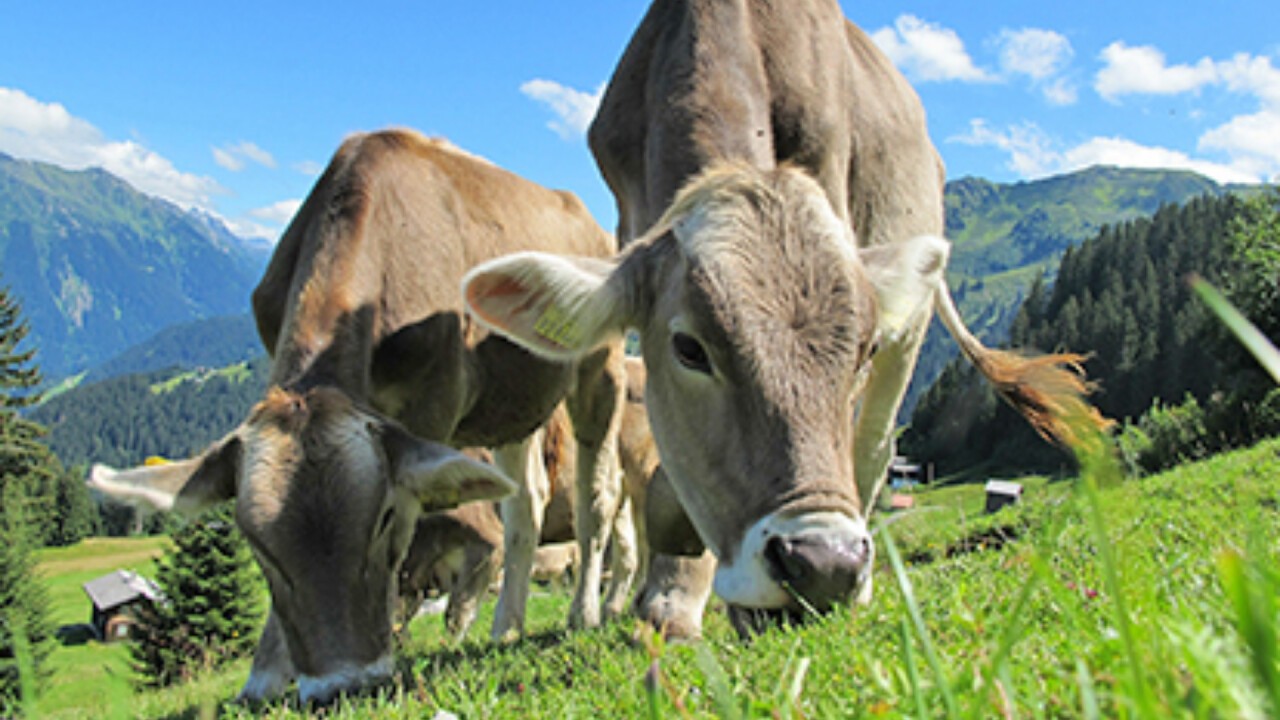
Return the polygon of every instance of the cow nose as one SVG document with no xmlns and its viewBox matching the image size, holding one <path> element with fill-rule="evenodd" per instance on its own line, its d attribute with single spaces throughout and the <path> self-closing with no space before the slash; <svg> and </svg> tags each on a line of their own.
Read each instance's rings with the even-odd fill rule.
<svg viewBox="0 0 1280 720">
<path fill-rule="evenodd" d="M 871 539 L 863 533 L 852 537 L 833 537 L 813 533 L 789 536 L 775 535 L 766 542 L 764 554 L 770 574 L 775 581 L 786 586 L 816 610 L 824 612 L 836 603 L 848 601 L 869 569 L 872 553 Z"/>
</svg>

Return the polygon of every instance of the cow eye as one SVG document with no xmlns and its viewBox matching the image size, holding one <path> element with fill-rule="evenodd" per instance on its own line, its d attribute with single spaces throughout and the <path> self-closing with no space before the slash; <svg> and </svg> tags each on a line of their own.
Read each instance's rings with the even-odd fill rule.
<svg viewBox="0 0 1280 720">
<path fill-rule="evenodd" d="M 675 332 L 672 337 L 672 348 L 677 361 L 685 368 L 710 375 L 712 370 L 710 360 L 705 349 L 699 341 L 687 334 L 680 332 Z"/>
</svg>

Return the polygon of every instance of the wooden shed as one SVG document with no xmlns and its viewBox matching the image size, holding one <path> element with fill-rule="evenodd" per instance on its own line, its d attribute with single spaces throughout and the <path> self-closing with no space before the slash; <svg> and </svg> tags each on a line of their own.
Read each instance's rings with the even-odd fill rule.
<svg viewBox="0 0 1280 720">
<path fill-rule="evenodd" d="M 1022 497 L 1023 488 L 1021 484 L 1015 482 L 999 480 L 989 480 L 985 485 L 986 497 L 985 513 L 993 513 L 1006 506 L 1018 503 Z"/>
<path fill-rule="evenodd" d="M 132 630 L 137 621 L 137 608 L 142 604 L 163 601 L 163 594 L 155 583 L 149 579 L 127 570 L 119 570 L 90 581 L 82 586 L 92 605 L 91 624 L 99 639 L 105 642 L 129 638 L 132 634 Z"/>
</svg>

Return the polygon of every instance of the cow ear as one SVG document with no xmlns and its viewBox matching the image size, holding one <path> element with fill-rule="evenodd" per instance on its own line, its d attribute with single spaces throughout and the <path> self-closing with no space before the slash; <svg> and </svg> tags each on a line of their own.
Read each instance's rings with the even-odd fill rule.
<svg viewBox="0 0 1280 720">
<path fill-rule="evenodd" d="M 932 312 L 934 294 L 942 284 L 950 248 L 949 242 L 938 236 L 924 235 L 907 240 L 860 250 L 860 258 L 877 293 L 879 315 L 878 328 L 882 338 L 891 342 L 897 340 L 902 333 L 916 325 L 915 321 L 921 314 Z"/>
<path fill-rule="evenodd" d="M 172 510 L 184 515 L 192 516 L 217 503 L 231 499 L 235 496 L 241 463 L 241 442 L 237 436 L 233 435 L 210 447 L 201 456 L 177 462 L 152 462 L 136 468 L 120 471 L 98 463 L 92 467 L 87 483 L 90 488 L 118 501 L 164 511 Z"/>
<path fill-rule="evenodd" d="M 392 482 L 417 498 L 425 511 L 446 510 L 468 502 L 499 499 L 516 492 L 516 484 L 493 466 L 474 459 L 450 447 L 416 437 L 395 425 L 385 425 L 382 429 L 382 442 L 390 464 Z"/>
<path fill-rule="evenodd" d="M 544 253 L 526 252 L 495 259 L 473 268 L 463 280 L 463 293 L 468 309 L 481 323 L 538 355 L 555 360 L 572 360 L 587 353 L 624 332 L 628 314 L 618 282 L 613 278 L 616 264 L 593 259 L 564 257 Z"/>
</svg>

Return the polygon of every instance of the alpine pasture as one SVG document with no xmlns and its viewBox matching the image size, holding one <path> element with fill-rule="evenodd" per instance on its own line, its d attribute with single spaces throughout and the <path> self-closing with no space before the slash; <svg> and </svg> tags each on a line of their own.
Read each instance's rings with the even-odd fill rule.
<svg viewBox="0 0 1280 720">
<path fill-rule="evenodd" d="M 626 619 L 594 631 L 566 632 L 567 591 L 537 593 L 530 607 L 530 638 L 512 645 L 492 646 L 477 629 L 461 646 L 448 646 L 439 616 L 417 618 L 398 654 L 398 682 L 377 694 L 343 700 L 322 712 L 332 718 L 430 718 L 443 711 L 461 717 L 723 717 L 840 718 L 913 717 L 1273 717 L 1280 708 L 1277 596 L 1280 586 L 1280 439 L 1141 479 L 1122 479 L 1104 447 L 1084 457 L 1085 476 L 1067 480 L 1027 479 L 1023 504 L 984 516 L 980 485 L 956 486 L 921 492 L 911 513 L 880 517 L 876 600 L 865 610 L 841 609 L 801 627 L 775 628 L 748 644 L 741 644 L 720 611 L 712 609 L 702 642 L 671 646 Z M 120 648 L 91 644 L 54 651 L 55 678 L 36 704 L 41 717 L 302 717 L 315 710 L 284 702 L 251 709 L 229 702 L 249 670 L 247 660 L 164 691 L 135 692 Z M 80 621 L 71 599 L 87 569 L 67 559 L 76 548 L 40 555 L 60 623 Z M 135 561 L 158 549 L 155 540 L 112 542 L 111 551 Z M 489 601 L 477 627 L 486 627 L 493 606 Z"/>
</svg>

